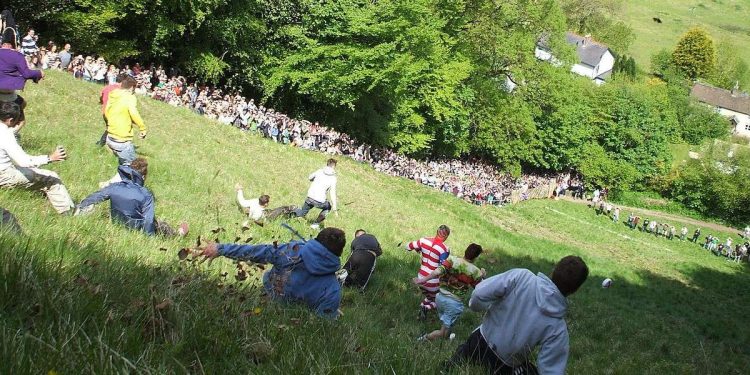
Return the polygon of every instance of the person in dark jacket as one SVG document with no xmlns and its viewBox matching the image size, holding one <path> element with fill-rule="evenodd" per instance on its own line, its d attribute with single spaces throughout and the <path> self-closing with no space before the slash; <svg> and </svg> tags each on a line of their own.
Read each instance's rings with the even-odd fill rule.
<svg viewBox="0 0 750 375">
<path fill-rule="evenodd" d="M 343 267 L 347 272 L 347 276 L 344 282 L 344 286 L 357 287 L 364 289 L 367 285 L 371 276 L 375 269 L 377 257 L 383 254 L 379 243 L 375 236 L 367 233 L 364 229 L 360 229 L 355 232 L 355 238 L 351 244 L 351 255 Z"/>
<path fill-rule="evenodd" d="M 110 211 L 112 219 L 122 223 L 131 229 L 143 231 L 149 235 L 159 234 L 170 237 L 186 235 L 188 231 L 187 224 L 183 222 L 177 231 L 166 223 L 155 219 L 154 196 L 144 185 L 148 172 L 148 162 L 142 158 L 137 158 L 128 166 L 122 165 L 117 168 L 122 181 L 110 185 L 90 195 L 80 203 L 76 215 L 93 211 L 93 206 L 106 200 L 110 200 Z"/>
<path fill-rule="evenodd" d="M 324 228 L 315 238 L 306 242 L 294 241 L 284 244 L 269 244 L 249 245 L 209 243 L 201 249 L 201 255 L 208 259 L 212 259 L 221 256 L 232 259 L 265 264 L 273 264 L 273 268 L 264 274 L 263 279 L 264 288 L 271 298 L 289 302 L 299 302 L 305 304 L 318 315 L 326 318 L 335 319 L 340 314 L 339 309 L 342 294 L 341 287 L 335 275 L 340 266 L 340 258 L 346 241 L 344 232 L 337 228 Z"/>
</svg>

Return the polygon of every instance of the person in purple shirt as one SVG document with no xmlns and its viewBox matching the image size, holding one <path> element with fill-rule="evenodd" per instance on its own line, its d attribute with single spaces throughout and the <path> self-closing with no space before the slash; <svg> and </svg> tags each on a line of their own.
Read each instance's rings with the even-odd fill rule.
<svg viewBox="0 0 750 375">
<path fill-rule="evenodd" d="M 44 73 L 40 70 L 35 70 L 29 69 L 23 54 L 17 51 L 15 32 L 12 28 L 6 28 L 3 32 L 2 45 L 0 48 L 0 101 L 13 102 L 17 103 L 21 107 L 21 112 L 18 125 L 16 127 L 17 132 L 25 123 L 24 109 L 26 105 L 26 101 L 17 93 L 25 87 L 26 80 L 32 80 L 36 83 L 44 77 Z"/>
</svg>

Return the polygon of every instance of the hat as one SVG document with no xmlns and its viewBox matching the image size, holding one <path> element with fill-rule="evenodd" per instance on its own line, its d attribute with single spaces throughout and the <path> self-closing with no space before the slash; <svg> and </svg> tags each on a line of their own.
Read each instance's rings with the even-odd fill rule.
<svg viewBox="0 0 750 375">
<path fill-rule="evenodd" d="M 2 39 L 3 43 L 7 43 L 11 44 L 13 48 L 17 48 L 17 40 L 16 31 L 12 28 L 9 27 L 4 29 L 2 35 Z"/>
</svg>

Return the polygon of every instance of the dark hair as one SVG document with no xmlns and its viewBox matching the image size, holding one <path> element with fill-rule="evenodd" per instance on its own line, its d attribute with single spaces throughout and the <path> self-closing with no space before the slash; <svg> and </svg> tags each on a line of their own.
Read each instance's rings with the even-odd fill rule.
<svg viewBox="0 0 750 375">
<path fill-rule="evenodd" d="M 129 89 L 134 88 L 138 85 L 137 84 L 136 80 L 132 77 L 131 76 L 127 76 L 122 80 L 121 84 L 121 88 L 124 89 Z"/>
<path fill-rule="evenodd" d="M 325 228 L 316 236 L 316 240 L 322 244 L 325 247 L 332 253 L 338 257 L 340 257 L 343 251 L 346 241 L 345 234 L 343 230 L 336 228 Z"/>
<path fill-rule="evenodd" d="M 327 166 L 332 167 L 336 166 L 337 162 L 335 159 L 331 158 L 332 159 L 328 159 L 327 164 Z"/>
<path fill-rule="evenodd" d="M 445 239 L 446 239 L 449 237 L 450 233 L 450 228 L 446 225 L 442 225 L 438 228 L 437 233 L 437 235 Z"/>
<path fill-rule="evenodd" d="M 465 251 L 464 258 L 470 261 L 476 260 L 475 259 L 483 252 L 483 248 L 480 245 L 473 243 L 469 245 Z"/>
<path fill-rule="evenodd" d="M 141 175 L 144 179 L 145 180 L 148 173 L 148 162 L 145 158 L 137 157 L 130 165 L 130 167 Z"/>
<path fill-rule="evenodd" d="M 363 229 L 359 229 L 355 231 L 355 237 L 357 237 L 363 234 L 366 234 L 366 231 Z"/>
<path fill-rule="evenodd" d="M 588 277 L 589 271 L 587 266 L 581 257 L 569 255 L 563 258 L 557 264 L 552 272 L 551 279 L 563 295 L 567 296 L 575 293 Z"/>
<path fill-rule="evenodd" d="M 126 78 L 127 77 L 129 77 L 129 75 L 125 73 L 121 73 L 116 76 L 116 82 L 119 83 L 123 82 Z"/>
<path fill-rule="evenodd" d="M 18 119 L 20 115 L 20 106 L 14 102 L 0 102 L 0 121 L 5 121 L 9 119 Z"/>
<path fill-rule="evenodd" d="M 259 204 L 263 206 L 263 205 L 267 205 L 270 201 L 270 199 L 269 195 L 261 195 L 259 198 Z"/>
</svg>

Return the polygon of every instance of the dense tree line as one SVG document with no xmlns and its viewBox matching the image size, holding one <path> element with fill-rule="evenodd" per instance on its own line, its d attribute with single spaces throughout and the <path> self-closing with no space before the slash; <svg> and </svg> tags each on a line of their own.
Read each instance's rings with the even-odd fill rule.
<svg viewBox="0 0 750 375">
<path fill-rule="evenodd" d="M 613 81 L 600 88 L 567 69 L 575 60 L 575 50 L 564 42 L 566 30 L 590 31 L 624 53 L 633 37 L 631 29 L 618 22 L 612 22 L 608 12 L 620 2 L 612 0 L 378 0 L 70 0 L 54 2 L 36 0 L 12 1 L 18 19 L 41 30 L 42 37 L 74 43 L 75 50 L 101 54 L 113 61 L 153 61 L 176 67 L 206 83 L 220 83 L 262 96 L 266 104 L 298 116 L 317 119 L 371 143 L 391 147 L 413 156 L 480 156 L 516 174 L 523 168 L 547 170 L 578 170 L 586 176 L 588 184 L 623 189 L 642 186 L 667 173 L 671 165 L 668 142 L 697 142 L 716 134 L 696 129 L 693 123 L 715 118 L 690 104 L 684 81 L 637 80 L 633 58 L 621 58 Z M 563 66 L 536 60 L 533 48 L 542 37 Z M 513 91 L 506 89 L 509 80 L 518 85 Z M 679 59 L 668 57 L 670 68 Z"/>
</svg>

